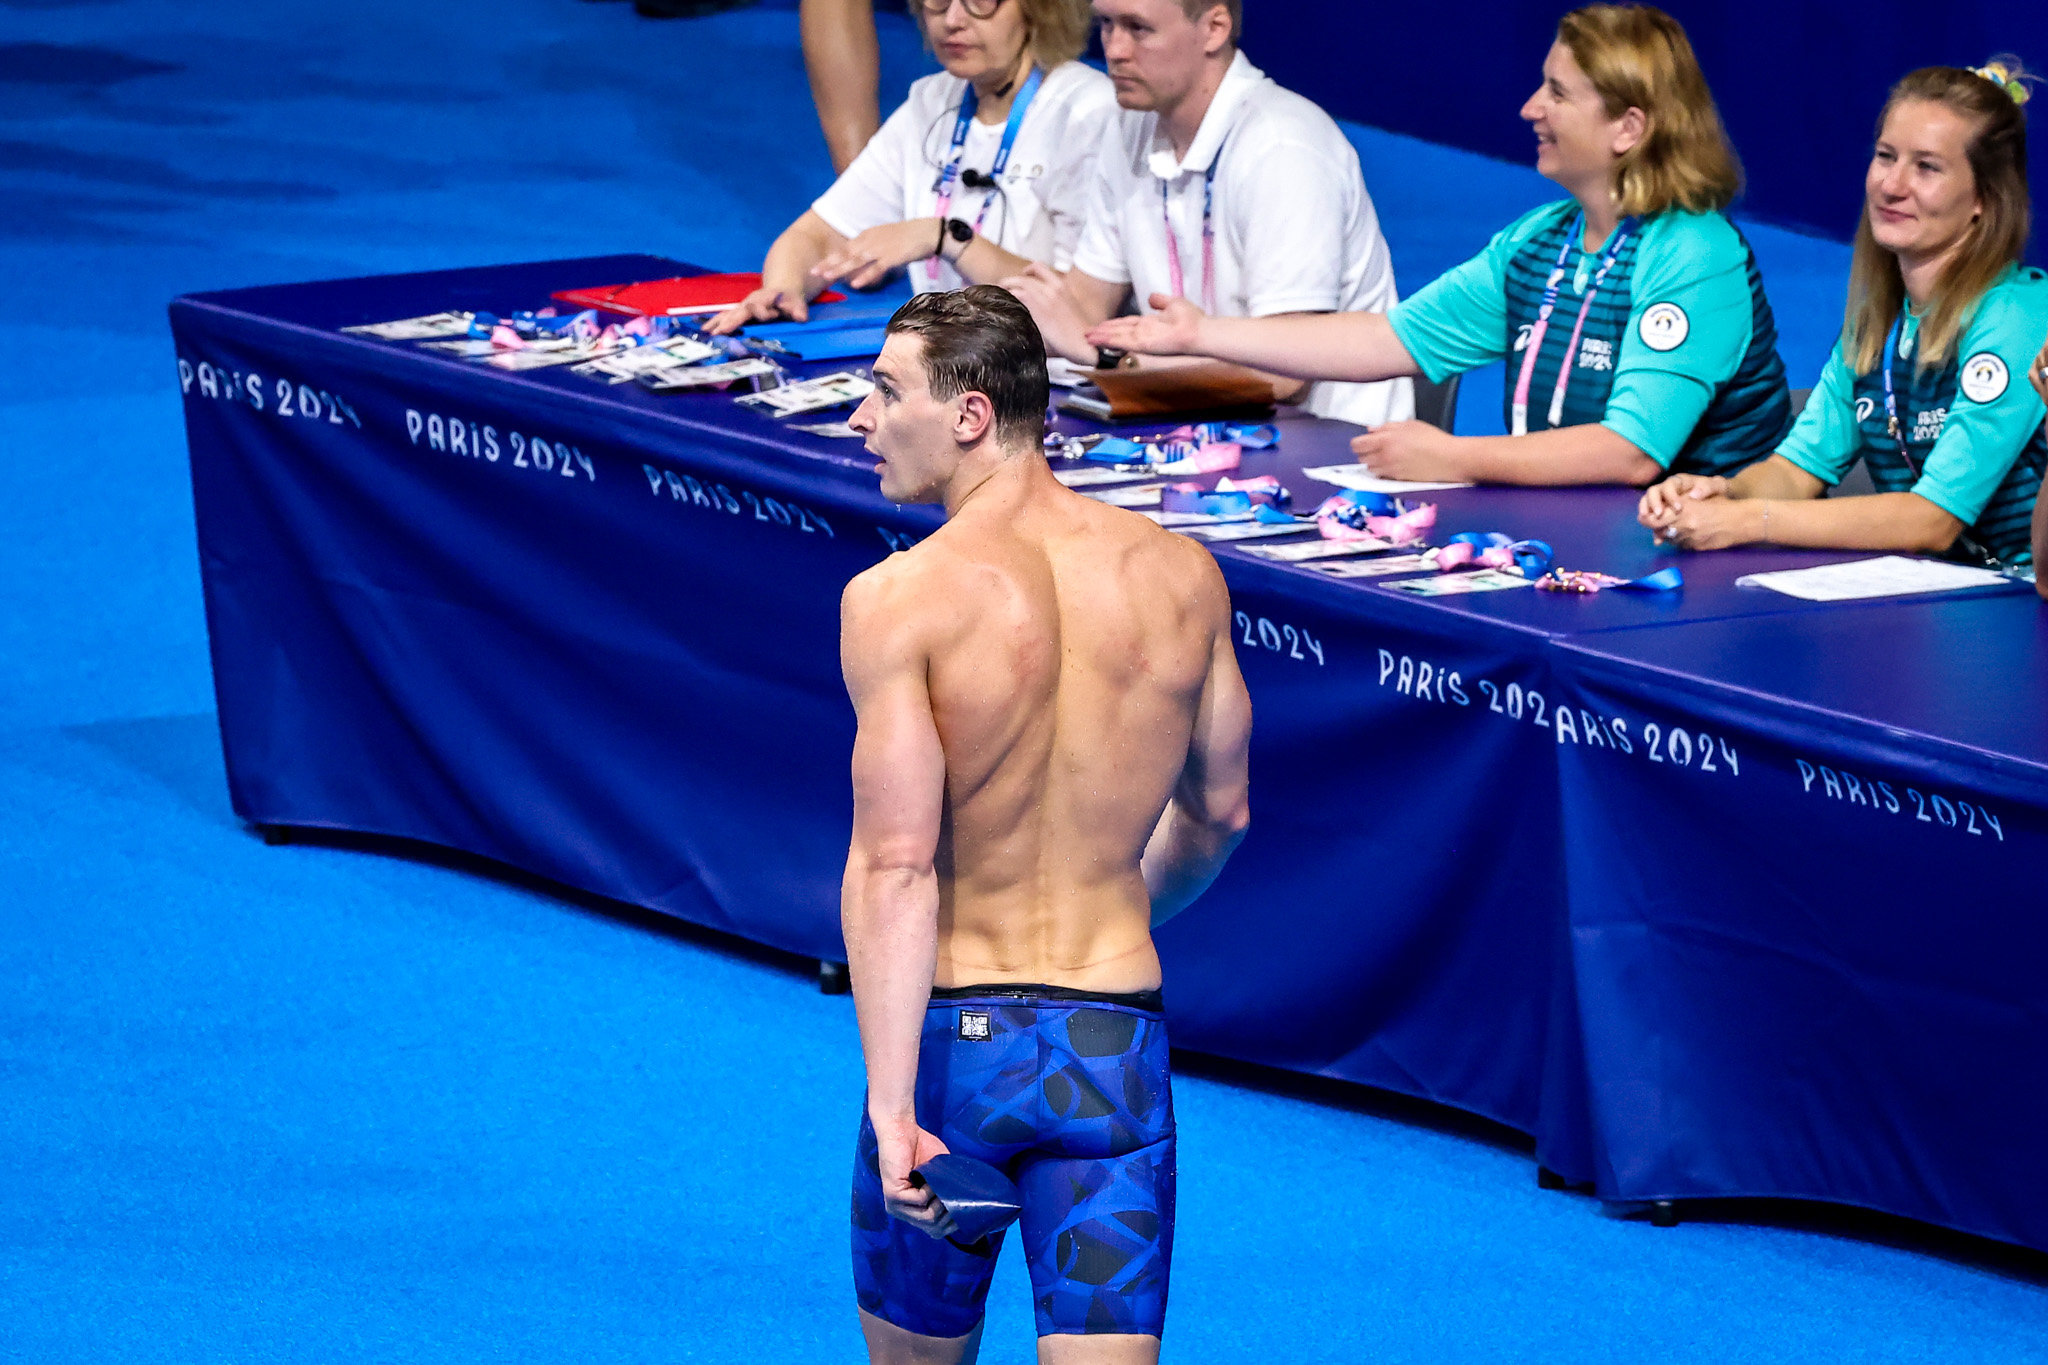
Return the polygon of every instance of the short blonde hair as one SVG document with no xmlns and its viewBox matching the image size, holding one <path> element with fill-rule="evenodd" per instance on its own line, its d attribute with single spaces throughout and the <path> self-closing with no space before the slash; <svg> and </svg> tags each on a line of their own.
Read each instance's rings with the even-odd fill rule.
<svg viewBox="0 0 2048 1365">
<path fill-rule="evenodd" d="M 1742 172 L 1683 26 L 1662 11 L 1642 4 L 1592 4 L 1573 10 L 1560 21 L 1557 36 L 1601 97 L 1609 118 L 1618 118 L 1631 107 L 1641 110 L 1647 123 L 1642 139 L 1621 157 L 1615 169 L 1614 193 L 1623 214 L 1645 217 L 1675 206 L 1695 213 L 1725 209 L 1742 190 Z"/>
<path fill-rule="evenodd" d="M 1048 72 L 1060 65 L 1079 58 L 1086 49 L 1093 18 L 1087 0 L 1017 0 L 1025 28 L 1025 45 L 1038 69 Z M 931 47 L 931 39 L 927 25 L 930 17 L 912 0 L 911 9 L 913 16 L 919 18 L 919 30 L 928 51 Z"/>
</svg>

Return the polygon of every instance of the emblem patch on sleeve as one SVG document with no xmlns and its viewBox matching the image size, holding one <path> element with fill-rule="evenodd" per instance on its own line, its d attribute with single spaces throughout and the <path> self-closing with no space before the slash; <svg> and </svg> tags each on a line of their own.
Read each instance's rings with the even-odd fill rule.
<svg viewBox="0 0 2048 1365">
<path fill-rule="evenodd" d="M 1689 333 L 1689 318 L 1683 309 L 1675 303 L 1661 302 L 1646 309 L 1639 322 L 1638 328 L 1640 340 L 1653 351 L 1668 352 L 1683 344 Z"/>
<path fill-rule="evenodd" d="M 1965 396 L 1978 403 L 1989 403 L 2002 396 L 2008 386 L 2010 377 L 2008 367 L 2001 358 L 1990 352 L 1980 352 L 1968 358 L 1961 367 L 1959 385 Z"/>
<path fill-rule="evenodd" d="M 959 1017 L 959 1039 L 963 1041 L 989 1041 L 992 1036 L 991 1018 L 988 1013 L 962 1010 Z"/>
</svg>

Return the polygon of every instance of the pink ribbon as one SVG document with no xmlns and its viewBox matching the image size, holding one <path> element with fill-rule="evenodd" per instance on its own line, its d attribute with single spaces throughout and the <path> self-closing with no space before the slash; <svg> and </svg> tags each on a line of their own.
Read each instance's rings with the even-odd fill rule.
<svg viewBox="0 0 2048 1365">
<path fill-rule="evenodd" d="M 1415 544 L 1423 539 L 1436 524 L 1437 508 L 1435 504 L 1423 504 L 1397 515 L 1367 515 L 1362 529 L 1347 522 L 1339 513 L 1349 512 L 1356 518 L 1356 505 L 1340 495 L 1326 500 L 1315 513 L 1318 530 L 1325 539 L 1349 542 L 1377 540 L 1391 547 Z"/>
<path fill-rule="evenodd" d="M 1235 470 L 1241 465 L 1242 447 L 1235 443 L 1214 443 L 1198 447 L 1191 453 L 1156 466 L 1157 472 L 1164 474 L 1207 474 Z"/>
</svg>

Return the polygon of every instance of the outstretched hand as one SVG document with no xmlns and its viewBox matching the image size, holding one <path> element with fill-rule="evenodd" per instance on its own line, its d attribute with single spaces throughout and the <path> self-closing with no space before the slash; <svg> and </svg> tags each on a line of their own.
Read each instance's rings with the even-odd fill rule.
<svg viewBox="0 0 2048 1365">
<path fill-rule="evenodd" d="M 1468 481 L 1468 474 L 1459 458 L 1459 439 L 1424 421 L 1405 420 L 1382 424 L 1353 439 L 1350 444 L 1358 462 L 1370 473 L 1381 478 L 1406 481 Z"/>
<path fill-rule="evenodd" d="M 765 286 L 754 291 L 739 303 L 713 317 L 703 329 L 712 335 L 730 335 L 750 323 L 771 321 L 785 318 L 800 321 L 808 320 L 808 300 L 801 292 Z"/>
<path fill-rule="evenodd" d="M 2033 362 L 2028 375 L 2031 386 L 2044 401 L 2048 401 L 2048 344 L 2044 344 L 2043 349 Z"/>
<path fill-rule="evenodd" d="M 890 1215 L 914 1225 L 934 1238 L 944 1238 L 954 1229 L 953 1219 L 929 1189 L 911 1183 L 911 1174 L 919 1165 L 950 1151 L 939 1138 L 918 1126 L 913 1119 L 897 1123 L 875 1123 L 879 1174 L 886 1209 Z"/>
<path fill-rule="evenodd" d="M 1156 293 L 1148 298 L 1153 314 L 1113 317 L 1089 330 L 1085 337 L 1090 345 L 1155 356 L 1202 355 L 1202 325 L 1209 316 L 1189 300 Z"/>
</svg>

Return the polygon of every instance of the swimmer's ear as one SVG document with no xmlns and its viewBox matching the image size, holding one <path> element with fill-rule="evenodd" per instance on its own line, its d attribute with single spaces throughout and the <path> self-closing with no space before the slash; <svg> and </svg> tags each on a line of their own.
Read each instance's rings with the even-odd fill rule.
<svg viewBox="0 0 2048 1365">
<path fill-rule="evenodd" d="M 957 442 L 963 446 L 972 445 L 993 434 L 995 423 L 993 404 L 986 394 L 976 390 L 966 390 L 954 400 L 957 405 L 954 434 Z"/>
</svg>

